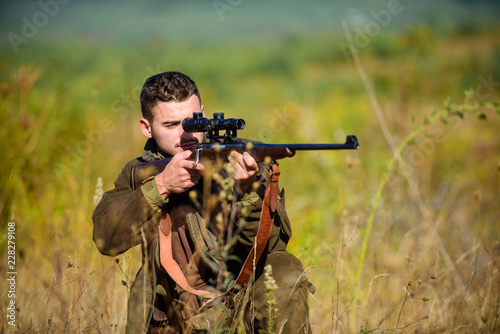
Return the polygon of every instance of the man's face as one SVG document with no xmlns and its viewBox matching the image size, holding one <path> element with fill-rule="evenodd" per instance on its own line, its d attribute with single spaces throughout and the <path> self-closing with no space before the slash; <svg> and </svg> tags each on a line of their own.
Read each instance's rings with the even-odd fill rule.
<svg viewBox="0 0 500 334">
<path fill-rule="evenodd" d="M 154 138 L 157 144 L 162 151 L 172 156 L 186 150 L 194 150 L 197 145 L 202 141 L 204 134 L 200 132 L 196 133 L 188 133 L 183 131 L 182 122 L 186 117 L 192 117 L 193 112 L 203 112 L 204 108 L 196 95 L 192 95 L 190 98 L 182 102 L 159 102 L 153 110 L 153 121 L 151 122 L 144 118 L 140 120 L 141 130 L 144 135 L 148 138 Z"/>
</svg>

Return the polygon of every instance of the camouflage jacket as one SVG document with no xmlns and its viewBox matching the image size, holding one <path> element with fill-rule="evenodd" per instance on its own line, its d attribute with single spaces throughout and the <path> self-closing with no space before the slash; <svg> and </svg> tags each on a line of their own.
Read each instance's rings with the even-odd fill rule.
<svg viewBox="0 0 500 334">
<path fill-rule="evenodd" d="M 237 257 L 242 260 L 231 263 L 220 256 L 218 235 L 209 228 L 213 222 L 204 222 L 199 204 L 193 203 L 188 193 L 171 195 L 166 200 L 162 198 L 156 186 L 154 177 L 145 180 L 140 187 L 134 190 L 131 184 L 131 167 L 137 163 L 157 160 L 165 158 L 158 152 L 156 143 L 150 139 L 146 144 L 142 157 L 134 159 L 127 163 L 115 182 L 115 188 L 105 193 L 93 213 L 93 239 L 99 251 L 104 255 L 116 256 L 137 245 L 142 247 L 142 265 L 131 288 L 128 304 L 127 333 L 145 332 L 152 316 L 156 288 L 158 281 L 154 268 L 159 266 L 158 225 L 165 212 L 179 217 L 178 209 L 182 208 L 182 215 L 192 240 L 196 240 L 195 245 L 202 261 L 215 272 L 222 270 L 230 271 L 232 279 L 227 280 L 223 289 L 229 289 L 241 266 L 253 244 L 258 227 L 263 195 L 268 182 L 269 171 L 265 167 L 259 172 L 262 182 L 257 190 L 237 196 L 236 217 L 232 221 L 234 231 L 239 231 L 231 248 L 231 258 Z M 268 252 L 285 250 L 291 234 L 291 226 L 285 211 L 283 190 L 278 202 L 274 224 L 266 251 Z M 200 187 L 196 188 L 198 200 L 203 198 Z M 211 192 L 218 191 L 212 187 Z"/>
</svg>

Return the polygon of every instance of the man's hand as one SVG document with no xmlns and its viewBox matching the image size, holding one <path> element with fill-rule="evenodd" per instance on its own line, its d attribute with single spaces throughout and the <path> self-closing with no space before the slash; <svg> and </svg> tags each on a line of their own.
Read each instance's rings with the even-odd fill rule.
<svg viewBox="0 0 500 334">
<path fill-rule="evenodd" d="M 156 184 L 161 195 L 165 200 L 171 193 L 182 193 L 196 185 L 201 177 L 201 171 L 205 168 L 200 162 L 193 167 L 193 161 L 188 159 L 192 153 L 189 149 L 180 153 L 175 154 L 162 172 L 155 177 Z"/>
<path fill-rule="evenodd" d="M 229 155 L 228 160 L 233 171 L 233 177 L 242 191 L 248 191 L 256 180 L 256 174 L 260 169 L 258 164 L 252 156 L 248 152 L 244 152 L 243 154 L 234 151 Z"/>
</svg>

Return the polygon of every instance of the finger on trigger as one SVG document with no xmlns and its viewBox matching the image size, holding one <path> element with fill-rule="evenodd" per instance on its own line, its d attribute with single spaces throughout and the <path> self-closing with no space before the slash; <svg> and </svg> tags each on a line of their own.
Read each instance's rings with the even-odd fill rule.
<svg viewBox="0 0 500 334">
<path fill-rule="evenodd" d="M 190 162 L 189 169 L 199 171 L 205 170 L 203 169 L 205 168 L 203 164 L 199 163 L 198 163 L 195 165 Z"/>
</svg>

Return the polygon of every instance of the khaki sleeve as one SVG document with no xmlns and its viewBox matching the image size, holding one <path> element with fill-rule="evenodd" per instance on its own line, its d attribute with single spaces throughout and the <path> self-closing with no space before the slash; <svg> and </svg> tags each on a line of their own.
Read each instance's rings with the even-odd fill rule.
<svg viewBox="0 0 500 334">
<path fill-rule="evenodd" d="M 137 189 L 133 190 L 130 183 L 131 178 L 131 167 L 135 164 L 141 162 L 135 158 L 125 166 L 115 182 L 115 188 L 105 193 L 93 213 L 93 239 L 99 251 L 105 255 L 115 256 L 124 252 L 131 247 L 141 243 L 143 240 L 142 233 L 144 233 L 146 240 L 150 240 L 157 231 L 158 224 L 161 217 L 161 206 L 162 204 L 154 194 L 153 183 L 148 183 L 142 186 Z"/>
<path fill-rule="evenodd" d="M 144 196 L 153 209 L 158 209 L 162 207 L 168 203 L 168 199 L 163 199 L 157 187 L 155 177 L 150 177 L 144 181 L 140 188 Z"/>
</svg>

